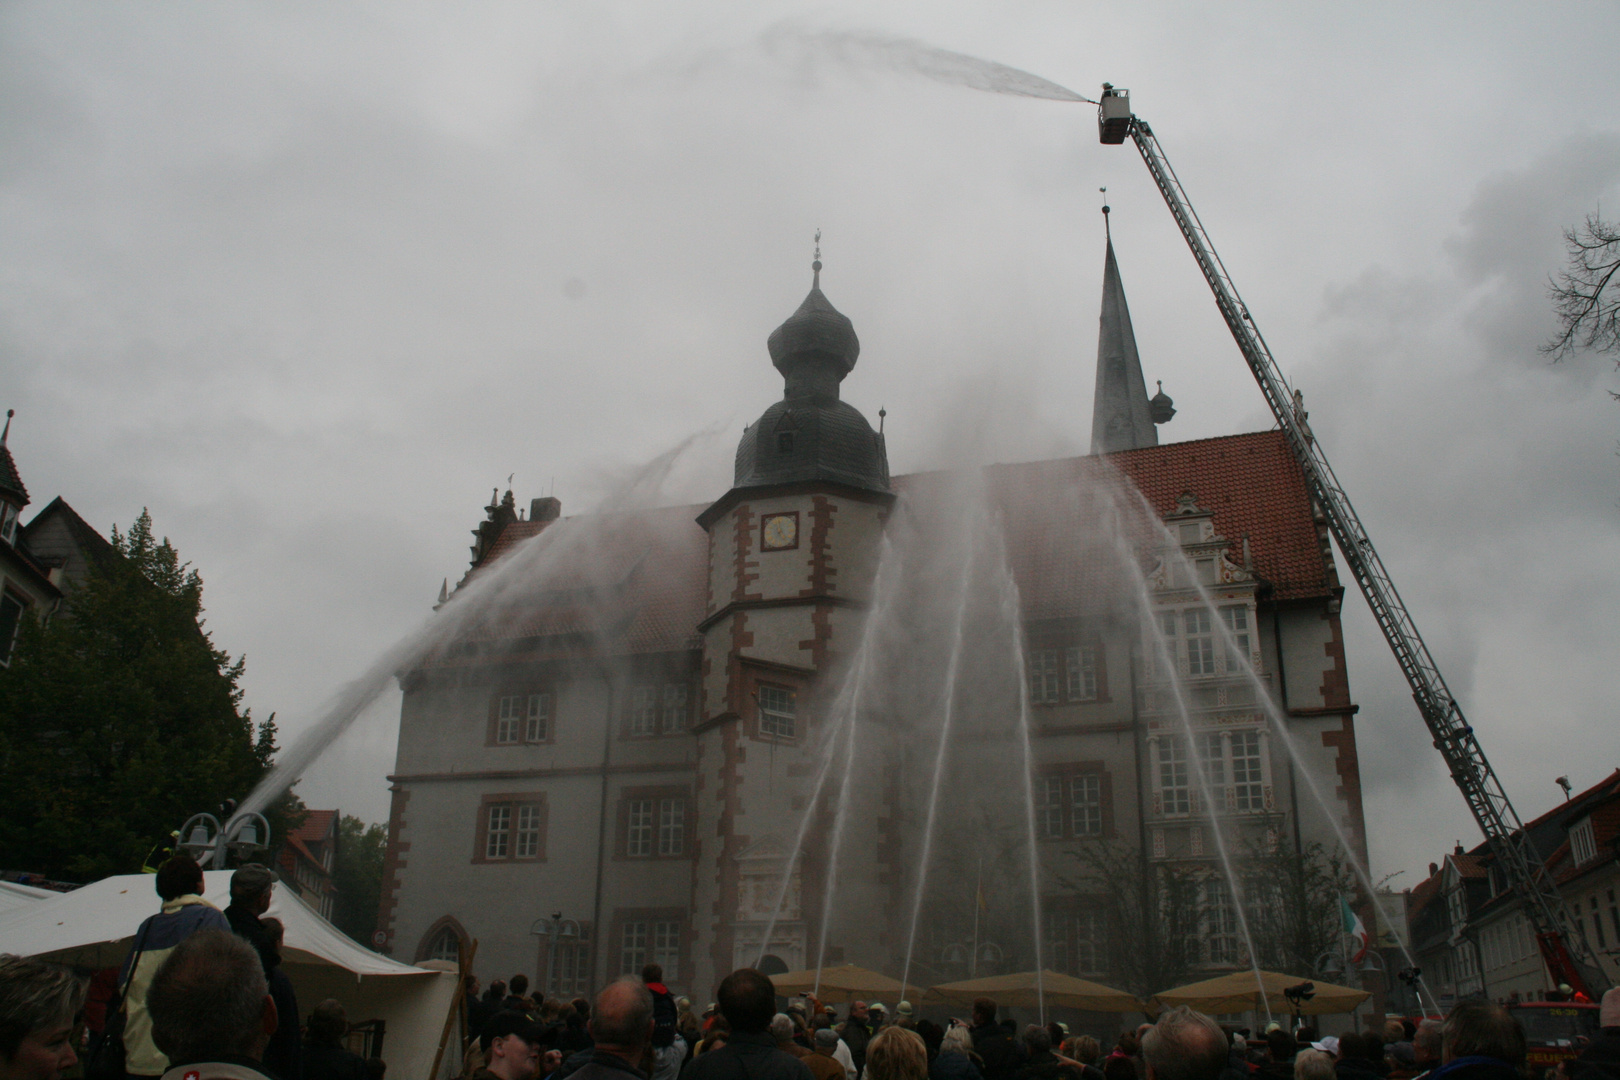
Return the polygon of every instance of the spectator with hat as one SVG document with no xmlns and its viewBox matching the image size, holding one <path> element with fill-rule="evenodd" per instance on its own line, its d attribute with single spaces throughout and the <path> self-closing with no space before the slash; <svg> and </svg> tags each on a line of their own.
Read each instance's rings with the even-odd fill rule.
<svg viewBox="0 0 1620 1080">
<path fill-rule="evenodd" d="M 261 921 L 270 904 L 274 886 L 278 879 L 275 873 L 261 864 L 249 863 L 242 866 L 232 874 L 230 888 L 231 901 L 224 913 L 232 931 L 251 943 L 259 954 L 267 977 L 280 962 L 279 949 L 271 940 Z"/>
<path fill-rule="evenodd" d="M 485 1063 L 473 1073 L 471 1080 L 535 1080 L 539 1070 L 540 1030 L 526 1014 L 512 1010 L 502 1010 L 491 1018 L 480 1033 L 479 1040 Z"/>
</svg>

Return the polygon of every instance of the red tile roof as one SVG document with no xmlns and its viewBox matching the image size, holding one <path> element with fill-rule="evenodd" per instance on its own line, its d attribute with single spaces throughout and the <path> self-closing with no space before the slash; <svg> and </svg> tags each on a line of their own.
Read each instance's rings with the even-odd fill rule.
<svg viewBox="0 0 1620 1080">
<path fill-rule="evenodd" d="M 1303 475 L 1280 432 L 1268 431 L 1145 448 L 1113 454 L 994 466 L 986 470 L 987 483 L 1009 529 L 1009 553 L 1030 620 L 1074 616 L 1095 608 L 1117 585 L 1113 554 L 1086 548 L 1106 542 L 1097 529 L 1084 527 L 1099 510 L 1098 488 L 1121 474 L 1135 484 L 1157 520 L 1171 513 L 1181 495 L 1191 494 L 1202 509 L 1212 512 L 1216 532 L 1228 539 L 1231 561 L 1242 563 L 1242 539 L 1248 536 L 1255 573 L 1282 599 L 1329 597 L 1337 584 L 1317 529 Z M 523 587 L 462 640 L 550 639 L 549 654 L 577 650 L 604 636 L 615 642 L 614 651 L 634 654 L 693 648 L 698 644 L 696 628 L 707 612 L 708 537 L 695 522 L 701 505 L 561 519 L 550 523 L 519 521 L 507 524 L 470 580 L 491 572 L 539 533 L 558 546 L 541 581 Z M 943 481 L 944 473 L 895 477 L 891 485 L 902 495 Z M 487 663 L 489 659 L 450 648 L 430 662 L 433 666 Z"/>
<path fill-rule="evenodd" d="M 291 833 L 291 836 L 305 843 L 324 841 L 334 826 L 334 819 L 339 811 L 333 810 L 309 810 L 302 825 Z"/>
</svg>

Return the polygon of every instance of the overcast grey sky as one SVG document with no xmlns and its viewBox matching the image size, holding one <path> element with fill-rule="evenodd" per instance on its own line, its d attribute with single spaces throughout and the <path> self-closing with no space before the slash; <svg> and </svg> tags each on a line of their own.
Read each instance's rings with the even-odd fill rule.
<svg viewBox="0 0 1620 1080">
<path fill-rule="evenodd" d="M 986 94 L 818 59 L 781 27 L 899 34 L 1016 65 L 1093 96 L 1103 79 L 1132 89 L 1135 110 L 1152 123 L 1288 376 L 1304 390 L 1313 425 L 1522 813 L 1551 808 L 1560 773 L 1584 788 L 1620 764 L 1611 687 L 1620 588 L 1619 377 L 1598 358 L 1549 365 L 1534 349 L 1552 328 L 1543 285 L 1560 260 L 1559 230 L 1597 208 L 1620 212 L 1620 71 L 1611 61 L 1620 7 L 1592 4 L 1347 5 L 952 2 L 613 4 L 551 1 L 517 5 L 7 3 L 0 11 L 0 405 L 19 410 L 10 444 L 38 507 L 59 493 L 102 532 L 150 507 L 156 524 L 202 572 L 215 643 L 247 658 L 247 701 L 293 736 L 330 691 L 426 614 L 442 579 L 459 577 L 480 508 L 511 472 L 520 501 L 552 489 L 570 513 L 591 507 L 610 475 L 711 427 L 676 496 L 702 502 L 725 491 L 735 436 L 781 391 L 763 342 L 806 292 L 812 231 L 824 229 L 825 288 L 864 342 L 845 395 L 871 418 L 885 405 L 893 470 L 1082 453 L 1087 446 L 1103 245 L 1097 188 L 1104 185 L 1144 366 L 1182 410 L 1161 435 L 1171 441 L 1267 428 L 1271 420 L 1134 149 L 1097 145 L 1092 107 Z M 1374 872 L 1409 887 L 1454 842 L 1478 839 L 1359 596 L 1345 604 Z M 301 785 L 305 800 L 382 820 L 398 699 L 382 702 Z"/>
</svg>

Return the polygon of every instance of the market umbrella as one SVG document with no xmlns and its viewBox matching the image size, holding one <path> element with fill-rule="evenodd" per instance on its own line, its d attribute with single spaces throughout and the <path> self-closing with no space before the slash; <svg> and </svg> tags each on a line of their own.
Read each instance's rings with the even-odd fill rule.
<svg viewBox="0 0 1620 1080">
<path fill-rule="evenodd" d="M 1146 1011 L 1143 1002 L 1127 992 L 1071 976 L 1050 971 L 1036 972 L 1031 971 L 969 980 L 937 985 L 927 991 L 924 1001 L 970 1005 L 976 998 L 987 997 L 996 1001 L 998 1005 L 1037 1008 L 1043 996 L 1046 1007 L 1065 1007 L 1098 1012 L 1129 1012 Z"/>
<path fill-rule="evenodd" d="M 814 993 L 822 1003 L 845 1003 L 857 1000 L 920 998 L 924 991 L 918 986 L 903 987 L 900 981 L 853 964 L 783 973 L 769 976 L 778 995 L 789 996 L 801 993 Z"/>
<path fill-rule="evenodd" d="M 1224 976 L 1157 993 L 1152 1000 L 1166 1008 L 1184 1005 L 1209 1014 L 1233 1013 L 1262 1008 L 1254 971 L 1236 971 Z M 1275 972 L 1261 971 L 1259 975 L 1270 1011 L 1278 1013 L 1291 1012 L 1294 1007 L 1283 994 L 1284 989 L 1308 981 L 1314 984 L 1314 998 L 1301 1003 L 1299 1011 L 1307 1015 L 1348 1013 L 1372 995 L 1367 991 Z"/>
</svg>

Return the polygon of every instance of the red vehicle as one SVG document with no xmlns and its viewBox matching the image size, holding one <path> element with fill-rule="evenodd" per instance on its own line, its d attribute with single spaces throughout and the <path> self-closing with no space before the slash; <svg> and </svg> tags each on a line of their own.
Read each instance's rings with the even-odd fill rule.
<svg viewBox="0 0 1620 1080">
<path fill-rule="evenodd" d="M 1527 1062 L 1533 1075 L 1538 1076 L 1562 1062 L 1577 1057 L 1599 1033 L 1599 1007 L 1596 1003 L 1534 1001 L 1506 1005 L 1507 1009 L 1524 1027 L 1528 1049 Z"/>
</svg>

